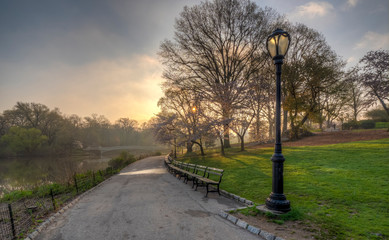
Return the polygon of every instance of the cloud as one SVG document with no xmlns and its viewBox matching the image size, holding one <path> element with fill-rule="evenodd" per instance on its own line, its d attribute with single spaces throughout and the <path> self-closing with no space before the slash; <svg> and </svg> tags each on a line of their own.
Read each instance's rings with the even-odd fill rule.
<svg viewBox="0 0 389 240">
<path fill-rule="evenodd" d="M 355 45 L 354 49 L 364 49 L 368 51 L 372 50 L 385 49 L 389 49 L 389 33 L 386 33 L 382 34 L 370 31 L 366 32 L 368 33 L 365 33 L 361 40 Z"/>
<path fill-rule="evenodd" d="M 298 18 L 305 17 L 310 18 L 323 17 L 327 15 L 334 9 L 333 5 L 327 2 L 323 2 L 313 1 L 312 2 L 308 2 L 307 4 L 299 6 L 296 9 L 292 14 L 293 16 Z"/>
<path fill-rule="evenodd" d="M 357 4 L 359 0 L 348 0 L 347 3 L 348 6 L 351 7 L 355 7 Z"/>
<path fill-rule="evenodd" d="M 56 63 L 45 68 L 20 68 L 24 71 L 17 71 L 15 65 L 10 65 L 8 69 L 1 68 L 8 74 L 2 77 L 18 79 L 18 82 L 7 83 L 6 92 L 0 91 L 2 105 L 7 102 L 8 106 L 1 106 L 2 110 L 9 109 L 18 101 L 42 103 L 51 108 L 57 107 L 65 114 L 76 114 L 83 117 L 95 113 L 104 115 L 113 122 L 121 117 L 128 117 L 141 121 L 147 120 L 159 111 L 156 103 L 162 95 L 160 84 L 162 80 L 162 68 L 156 57 L 145 55 L 136 55 L 129 59 L 101 60 L 78 66 Z"/>
</svg>

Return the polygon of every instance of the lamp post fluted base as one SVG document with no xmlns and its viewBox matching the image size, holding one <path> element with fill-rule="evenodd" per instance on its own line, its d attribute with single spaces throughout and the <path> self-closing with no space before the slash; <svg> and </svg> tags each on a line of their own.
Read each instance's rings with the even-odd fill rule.
<svg viewBox="0 0 389 240">
<path fill-rule="evenodd" d="M 274 193 L 272 192 L 268 198 L 266 200 L 266 207 L 270 210 L 276 211 L 284 213 L 288 212 L 291 210 L 290 205 L 290 201 L 288 200 L 286 200 L 286 196 L 284 194 L 280 194 Z"/>
</svg>

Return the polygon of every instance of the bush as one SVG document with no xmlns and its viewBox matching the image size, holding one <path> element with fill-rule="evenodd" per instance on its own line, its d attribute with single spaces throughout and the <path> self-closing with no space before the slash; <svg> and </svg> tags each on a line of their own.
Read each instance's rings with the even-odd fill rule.
<svg viewBox="0 0 389 240">
<path fill-rule="evenodd" d="M 360 123 L 360 127 L 363 129 L 371 129 L 375 128 L 375 122 L 372 120 L 363 120 L 358 123 Z"/>
<path fill-rule="evenodd" d="M 108 163 L 108 165 L 114 169 L 118 169 L 123 168 L 131 163 L 136 161 L 136 158 L 131 154 L 126 151 L 122 151 L 124 152 L 121 152 L 119 157 L 111 159 Z"/>
<path fill-rule="evenodd" d="M 389 122 L 376 122 L 375 124 L 375 128 L 389 128 Z"/>
<path fill-rule="evenodd" d="M 360 127 L 360 123 L 356 121 L 349 121 L 351 122 L 343 123 L 342 128 L 344 130 L 348 130 L 359 129 Z"/>
<path fill-rule="evenodd" d="M 115 158 L 114 158 L 110 160 L 109 159 L 108 165 L 114 169 L 118 169 L 124 166 L 125 164 L 125 160 L 123 158 L 119 157 Z"/>
</svg>

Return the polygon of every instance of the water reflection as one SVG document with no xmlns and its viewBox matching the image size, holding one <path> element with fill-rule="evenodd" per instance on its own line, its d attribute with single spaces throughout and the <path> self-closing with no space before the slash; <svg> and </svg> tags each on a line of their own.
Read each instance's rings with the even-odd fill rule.
<svg viewBox="0 0 389 240">
<path fill-rule="evenodd" d="M 50 183 L 54 182 L 65 183 L 71 180 L 75 172 L 84 172 L 90 170 L 96 171 L 101 169 L 105 169 L 108 165 L 109 158 L 103 157 L 101 158 L 96 156 L 92 157 L 88 156 L 74 156 L 72 157 L 44 157 L 24 158 L 0 159 L 0 197 L 4 192 L 18 189 L 22 189 L 35 187 L 45 183 Z"/>
</svg>

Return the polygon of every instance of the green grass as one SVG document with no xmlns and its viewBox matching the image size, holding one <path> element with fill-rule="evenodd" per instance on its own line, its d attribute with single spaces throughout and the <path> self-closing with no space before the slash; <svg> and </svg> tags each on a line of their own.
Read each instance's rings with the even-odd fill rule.
<svg viewBox="0 0 389 240">
<path fill-rule="evenodd" d="M 326 233 L 320 237 L 325 240 L 330 238 L 343 239 L 389 239 L 389 139 L 373 140 L 331 145 L 307 147 L 287 147 L 282 150 L 286 159 L 284 169 L 284 192 L 291 204 L 293 211 L 302 214 L 302 218 L 318 224 Z M 225 169 L 221 188 L 251 200 L 262 205 L 271 192 L 272 171 L 270 158 L 273 152 L 273 148 L 266 148 L 240 152 L 236 149 L 229 149 L 225 157 L 212 153 L 203 158 L 198 156 L 190 156 L 184 160 L 209 166 Z"/>
</svg>

